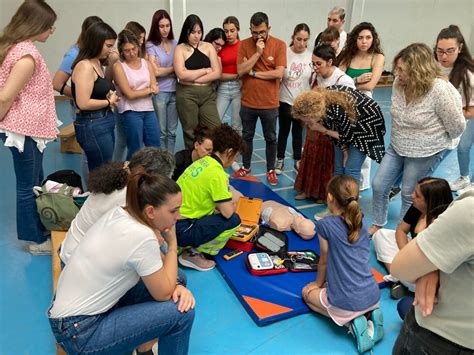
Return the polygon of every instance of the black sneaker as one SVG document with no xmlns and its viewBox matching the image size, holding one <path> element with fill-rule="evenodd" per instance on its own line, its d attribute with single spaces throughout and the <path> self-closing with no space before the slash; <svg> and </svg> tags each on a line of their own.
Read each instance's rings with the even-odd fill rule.
<svg viewBox="0 0 474 355">
<path fill-rule="evenodd" d="M 400 195 L 401 189 L 401 188 L 397 186 L 396 187 L 392 187 L 389 193 L 389 200 L 392 201 L 399 193 Z"/>
<path fill-rule="evenodd" d="M 393 299 L 400 299 L 407 295 L 409 292 L 409 290 L 400 282 L 395 282 L 391 287 L 390 294 Z"/>
</svg>

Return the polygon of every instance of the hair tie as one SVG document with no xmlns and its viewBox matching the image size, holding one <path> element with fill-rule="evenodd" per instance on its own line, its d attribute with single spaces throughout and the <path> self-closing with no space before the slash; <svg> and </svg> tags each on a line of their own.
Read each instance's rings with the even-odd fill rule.
<svg viewBox="0 0 474 355">
<path fill-rule="evenodd" d="M 356 197 L 352 197 L 352 196 L 346 199 L 346 203 L 347 205 L 351 203 L 352 201 L 356 201 L 356 203 L 358 199 Z"/>
<path fill-rule="evenodd" d="M 130 162 L 128 161 L 124 161 L 123 166 L 122 168 L 128 172 L 130 172 L 129 166 Z"/>
</svg>

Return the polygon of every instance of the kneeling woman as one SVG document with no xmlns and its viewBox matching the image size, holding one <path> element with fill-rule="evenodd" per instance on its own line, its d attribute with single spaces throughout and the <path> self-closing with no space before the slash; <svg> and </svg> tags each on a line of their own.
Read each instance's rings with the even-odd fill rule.
<svg viewBox="0 0 474 355">
<path fill-rule="evenodd" d="M 132 177 L 127 185 L 126 207 L 117 207 L 109 211 L 90 228 L 82 242 L 71 257 L 60 277 L 55 297 L 48 314 L 55 338 L 68 354 L 89 353 L 118 354 L 138 348 L 138 353 L 150 351 L 153 339 L 159 338 L 160 353 L 171 354 L 184 354 L 188 352 L 189 338 L 193 321 L 195 300 L 190 292 L 177 279 L 177 244 L 174 225 L 179 217 L 179 210 L 182 199 L 178 185 L 170 179 L 159 175 L 136 174 Z M 166 256 L 162 255 L 157 237 L 160 232 L 169 245 Z"/>
</svg>

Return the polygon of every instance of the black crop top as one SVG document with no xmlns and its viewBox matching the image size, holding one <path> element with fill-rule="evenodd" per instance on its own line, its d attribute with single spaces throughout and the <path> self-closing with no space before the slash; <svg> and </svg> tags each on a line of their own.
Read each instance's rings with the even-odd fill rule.
<svg viewBox="0 0 474 355">
<path fill-rule="evenodd" d="M 102 100 L 106 100 L 108 95 L 109 91 L 114 89 L 113 84 L 107 79 L 102 77 L 96 72 L 98 76 L 94 83 L 91 95 L 91 99 Z M 94 111 L 96 110 L 82 110 L 78 105 L 76 99 L 76 92 L 75 83 L 71 81 L 71 91 L 77 108 L 84 112 Z M 94 71 L 96 71 L 95 69 L 94 67 Z"/>
<path fill-rule="evenodd" d="M 211 65 L 209 57 L 202 52 L 196 47 L 197 48 L 192 47 L 194 51 L 193 52 L 191 56 L 184 62 L 186 69 L 190 70 L 194 70 L 211 67 Z"/>
</svg>

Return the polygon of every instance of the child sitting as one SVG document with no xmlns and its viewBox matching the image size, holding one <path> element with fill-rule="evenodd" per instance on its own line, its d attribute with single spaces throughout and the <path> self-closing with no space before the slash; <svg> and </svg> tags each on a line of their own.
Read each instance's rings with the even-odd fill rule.
<svg viewBox="0 0 474 355">
<path fill-rule="evenodd" d="M 370 240 L 360 207 L 358 203 L 359 189 L 358 182 L 350 176 L 341 175 L 331 179 L 328 185 L 327 204 L 332 215 L 324 218 L 317 222 L 316 229 L 320 245 L 320 258 L 317 279 L 304 287 L 302 293 L 304 300 L 311 309 L 332 319 L 338 326 L 347 325 L 357 341 L 357 347 L 360 354 L 369 350 L 383 337 L 383 315 L 379 307 L 380 292 L 377 284 L 372 274 L 369 262 L 370 252 Z"/>
</svg>

